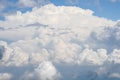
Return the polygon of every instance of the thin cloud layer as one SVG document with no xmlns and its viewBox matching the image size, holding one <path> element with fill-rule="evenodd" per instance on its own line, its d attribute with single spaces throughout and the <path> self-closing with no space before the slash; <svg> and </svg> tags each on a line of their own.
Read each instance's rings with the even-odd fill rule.
<svg viewBox="0 0 120 80">
<path fill-rule="evenodd" d="M 17 4 L 18 4 L 19 7 L 39 7 L 44 5 L 50 3 L 50 0 L 19 0 Z"/>
<path fill-rule="evenodd" d="M 21 6 L 28 7 L 32 7 L 36 5 L 36 2 L 33 0 L 19 0 L 18 4 Z"/>
<path fill-rule="evenodd" d="M 112 2 L 120 2 L 120 0 L 109 0 Z"/>
<path fill-rule="evenodd" d="M 119 26 L 120 28 L 120 22 L 116 22 L 99 17 L 93 15 L 93 11 L 89 10 L 90 9 L 85 10 L 81 8 L 76 7 L 56 6 L 52 4 L 49 4 L 44 6 L 40 8 L 35 8 L 30 12 L 23 13 L 19 11 L 16 14 L 7 16 L 6 17 L 5 21 L 0 21 L 0 40 L 1 38 L 0 45 L 0 79 L 9 80 L 65 80 L 110 80 L 110 79 L 114 80 L 118 80 L 120 79 L 119 74 L 120 76 L 120 56 L 119 43 L 120 31 Z"/>
</svg>

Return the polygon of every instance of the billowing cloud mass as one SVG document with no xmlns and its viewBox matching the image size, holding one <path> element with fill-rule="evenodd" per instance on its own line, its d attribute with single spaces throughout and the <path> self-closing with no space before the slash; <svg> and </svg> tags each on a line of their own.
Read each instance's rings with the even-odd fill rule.
<svg viewBox="0 0 120 80">
<path fill-rule="evenodd" d="M 117 22 L 103 18 L 95 16 L 94 17 L 94 12 L 88 9 L 83 9 L 78 7 L 62 6 L 56 6 L 52 4 L 47 5 L 43 6 L 40 8 L 33 8 L 31 12 L 21 13 L 23 12 L 17 11 L 16 14 L 12 14 L 14 15 L 4 16 L 6 17 L 5 21 L 0 21 L 0 76 L 0 80 L 119 80 L 120 78 L 120 43 L 119 45 L 120 37 L 120 23 L 118 20 Z"/>
<path fill-rule="evenodd" d="M 4 73 L 0 74 L 0 80 L 11 80 L 9 79 L 13 76 L 12 75 L 7 73 Z"/>
</svg>

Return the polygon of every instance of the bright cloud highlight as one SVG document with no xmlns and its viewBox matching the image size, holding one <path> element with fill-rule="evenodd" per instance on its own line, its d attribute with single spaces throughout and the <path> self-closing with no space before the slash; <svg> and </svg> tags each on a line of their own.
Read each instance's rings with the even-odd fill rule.
<svg viewBox="0 0 120 80">
<path fill-rule="evenodd" d="M 114 80 L 118 80 L 120 79 L 119 75 L 120 71 L 119 67 L 120 65 L 120 56 L 119 43 L 120 31 L 119 26 L 120 28 L 119 22 L 117 22 L 103 18 L 95 16 L 94 17 L 94 12 L 88 9 L 84 9 L 76 7 L 64 6 L 56 6 L 52 4 L 47 5 L 43 6 L 40 8 L 33 8 L 31 12 L 21 13 L 23 12 L 18 11 L 16 14 L 7 16 L 5 21 L 0 21 L 0 40 L 1 38 L 0 45 L 0 79 L 9 80 L 65 80 L 110 80 L 110 79 Z"/>
</svg>

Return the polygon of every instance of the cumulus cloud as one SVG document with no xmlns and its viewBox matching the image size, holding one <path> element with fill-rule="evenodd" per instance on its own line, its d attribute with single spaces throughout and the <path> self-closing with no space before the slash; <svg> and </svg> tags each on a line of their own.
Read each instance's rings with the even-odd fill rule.
<svg viewBox="0 0 120 80">
<path fill-rule="evenodd" d="M 51 62 L 45 62 L 41 63 L 35 70 L 35 74 L 36 72 L 37 74 L 40 79 L 41 80 L 56 80 L 57 78 L 58 76 L 59 78 L 59 75 L 56 70 L 56 69 Z"/>
<path fill-rule="evenodd" d="M 12 75 L 8 73 L 3 73 L 1 74 L 0 72 L 0 80 L 10 80 L 12 77 Z"/>
<path fill-rule="evenodd" d="M 119 79 L 119 75 L 120 71 L 119 67 L 120 65 L 120 55 L 119 57 L 120 52 L 119 48 L 120 44 L 119 43 L 120 31 L 119 26 L 120 28 L 120 22 L 114 22 L 114 21 L 99 17 L 93 15 L 94 12 L 88 9 L 84 9 L 76 7 L 64 6 L 56 6 L 52 4 L 49 4 L 44 6 L 40 8 L 33 8 L 31 12 L 29 12 L 23 13 L 19 11 L 15 14 L 7 16 L 6 17 L 5 21 L 0 21 L 0 40 L 1 38 L 0 45 L 0 58 L 1 56 L 0 65 L 0 79 L 13 80 L 54 80 L 76 80 L 80 79 L 85 80 L 102 80 Z"/>
<path fill-rule="evenodd" d="M 0 58 L 1 60 L 4 54 L 5 50 L 4 46 L 0 46 Z"/>
<path fill-rule="evenodd" d="M 6 40 L 6 38 L 13 39 L 8 37 L 15 37 L 13 36 L 19 37 L 15 39 L 24 39 L 24 37 L 33 35 L 34 30 L 32 26 L 31 30 L 32 29 L 30 33 L 27 31 L 30 31 L 26 28 L 27 29 L 21 28 L 30 24 L 38 23 L 46 25 L 63 28 L 73 28 L 71 29 L 75 31 L 73 32 L 80 32 L 80 37 L 87 38 L 85 37 L 89 36 L 90 32 L 94 30 L 95 32 L 96 30 L 96 29 L 100 28 L 100 26 L 112 25 L 116 22 L 110 20 L 104 19 L 106 18 L 101 18 L 93 15 L 93 11 L 92 11 L 88 9 L 85 10 L 81 8 L 75 7 L 69 7 L 61 6 L 63 7 L 58 6 L 58 7 L 52 4 L 51 4 L 44 6 L 40 8 L 32 8 L 34 9 L 30 12 L 23 13 L 23 14 L 19 11 L 14 15 L 6 16 L 6 21 L 1 21 L 0 23 L 3 27 L 4 25 L 4 29 L 8 29 L 10 30 L 2 31 L 0 32 L 1 36 L 1 40 L 2 39 Z M 25 32 L 28 32 L 25 34 L 21 34 Z M 18 29 L 17 28 L 17 27 L 22 27 Z M 9 33 L 9 35 L 7 34 L 5 33 Z M 20 31 L 19 32 L 19 33 L 16 32 Z M 29 26 L 28 28 L 30 28 Z M 89 27 L 90 26 L 92 27 Z M 87 28 L 89 29 L 86 29 Z"/>
<path fill-rule="evenodd" d="M 21 79 L 24 80 L 34 80 L 32 79 L 39 80 L 58 80 L 60 77 L 60 75 L 57 71 L 54 65 L 49 61 L 44 61 L 38 65 L 37 68 L 35 68 L 33 72 L 26 72 Z"/>
</svg>

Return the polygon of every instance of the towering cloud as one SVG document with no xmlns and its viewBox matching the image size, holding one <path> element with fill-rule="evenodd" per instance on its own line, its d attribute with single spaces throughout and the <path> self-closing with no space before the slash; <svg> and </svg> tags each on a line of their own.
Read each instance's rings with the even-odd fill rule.
<svg viewBox="0 0 120 80">
<path fill-rule="evenodd" d="M 81 8 L 76 7 L 64 6 L 56 6 L 52 4 L 49 4 L 44 6 L 40 8 L 35 8 L 30 12 L 23 13 L 19 11 L 16 14 L 7 16 L 6 17 L 5 21 L 0 21 L 0 40 L 1 38 L 0 45 L 0 79 L 9 80 L 65 80 L 111 80 L 109 79 L 115 80 L 120 79 L 120 68 L 119 70 L 120 62 L 120 55 L 119 44 L 120 38 L 119 40 L 120 35 L 119 26 L 120 28 L 119 22 L 116 22 L 99 17 L 93 15 L 94 12 L 88 9 L 85 10 Z"/>
</svg>

